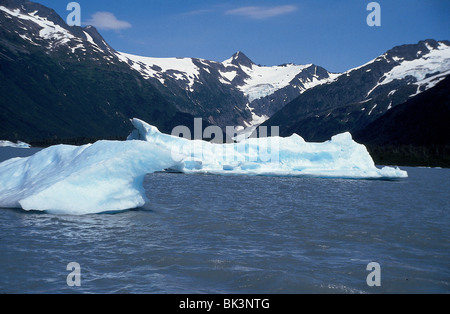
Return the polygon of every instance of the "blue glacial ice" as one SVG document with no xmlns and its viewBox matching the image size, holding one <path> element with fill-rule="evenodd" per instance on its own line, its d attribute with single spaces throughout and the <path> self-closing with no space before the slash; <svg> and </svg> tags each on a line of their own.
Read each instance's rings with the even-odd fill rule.
<svg viewBox="0 0 450 314">
<path fill-rule="evenodd" d="M 364 146 L 353 141 L 349 132 L 334 136 L 331 140 L 323 143 L 307 143 L 300 136 L 264 138 L 250 138 L 238 143 L 216 144 L 199 140 L 190 140 L 161 133 L 157 128 L 137 119 L 132 119 L 135 129 L 126 141 L 100 141 L 93 144 L 81 146 L 58 145 L 47 148 L 28 158 L 16 158 L 0 163 L 0 208 L 21 208 L 25 210 L 34 210 L 76 215 L 124 210 L 143 206 L 147 201 L 143 185 L 145 174 L 166 170 L 194 174 L 239 175 L 300 176 L 375 179 L 407 177 L 407 173 L 397 168 L 386 167 L 378 169 Z"/>
</svg>

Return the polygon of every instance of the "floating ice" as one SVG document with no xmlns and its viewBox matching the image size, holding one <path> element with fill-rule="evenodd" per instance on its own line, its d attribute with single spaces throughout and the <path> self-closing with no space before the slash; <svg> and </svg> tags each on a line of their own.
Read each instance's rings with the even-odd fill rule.
<svg viewBox="0 0 450 314">
<path fill-rule="evenodd" d="M 79 147 L 64 145 L 54 146 L 41 151 L 28 158 L 17 158 L 6 161 L 0 164 L 0 207 L 9 208 L 22 208 L 26 210 L 35 210 L 77 215 L 134 208 L 144 205 L 146 200 L 143 184 L 145 174 L 154 172 L 163 169 L 172 165 L 170 151 L 167 151 L 155 144 L 138 141 L 128 142 L 101 141 L 94 144 Z"/>
<path fill-rule="evenodd" d="M 407 173 L 397 168 L 376 168 L 372 159 L 364 146 L 353 141 L 349 133 L 340 134 L 323 143 L 307 143 L 300 136 L 248 139 L 239 143 L 225 144 L 214 144 L 199 140 L 193 141 L 161 133 L 157 128 L 137 119 L 131 120 L 136 129 L 125 142 L 111 141 L 100 141 L 93 144 L 81 146 L 58 145 L 43 150 L 30 157 L 13 159 L 0 163 L 0 207 L 9 208 L 19 208 L 69 214 L 83 214 L 122 210 L 143 206 L 147 200 L 143 186 L 143 181 L 146 174 L 164 170 L 176 171 L 191 174 L 195 173 L 229 175 L 313 176 L 318 177 L 361 178 L 394 178 L 407 177 Z"/>
<path fill-rule="evenodd" d="M 15 143 L 8 141 L 4 140 L 0 140 L 0 147 L 5 147 L 22 148 L 30 148 L 31 146 L 31 145 L 24 142 L 19 141 L 16 143 Z"/>
</svg>

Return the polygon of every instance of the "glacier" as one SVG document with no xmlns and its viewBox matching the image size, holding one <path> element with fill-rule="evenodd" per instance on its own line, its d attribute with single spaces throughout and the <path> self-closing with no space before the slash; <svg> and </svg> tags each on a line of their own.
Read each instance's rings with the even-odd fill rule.
<svg viewBox="0 0 450 314">
<path fill-rule="evenodd" d="M 146 174 L 162 171 L 174 171 L 189 174 L 242 175 L 288 176 L 336 178 L 391 179 L 408 177 L 406 172 L 398 168 L 386 167 L 378 169 L 364 146 L 353 141 L 350 133 L 338 134 L 325 143 L 307 143 L 300 136 L 263 138 L 249 138 L 238 143 L 216 144 L 200 140 L 192 140 L 162 133 L 155 127 L 139 119 L 132 119 L 135 128 L 126 141 L 102 141 L 82 146 L 58 145 L 47 148 L 30 157 L 10 159 L 0 164 L 0 207 L 42 211 L 58 214 L 78 215 L 119 211 L 141 207 L 148 201 L 143 185 Z"/>
</svg>

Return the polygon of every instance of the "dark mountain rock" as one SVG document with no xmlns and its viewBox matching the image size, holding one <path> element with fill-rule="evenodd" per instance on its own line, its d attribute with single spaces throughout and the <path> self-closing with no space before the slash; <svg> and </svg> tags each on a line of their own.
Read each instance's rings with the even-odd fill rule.
<svg viewBox="0 0 450 314">
<path fill-rule="evenodd" d="M 406 102 L 393 108 L 361 130 L 354 134 L 355 140 L 366 145 L 377 162 L 384 164 L 397 164 L 417 166 L 439 166 L 450 167 L 450 81 L 449 76 L 434 87 L 410 99 Z"/>
<path fill-rule="evenodd" d="M 354 138 L 363 143 L 379 145 L 415 145 L 419 146 L 430 145 L 450 145 L 450 77 L 449 76 L 434 87 L 414 97 L 390 110 L 385 114 L 361 130 L 354 134 Z"/>
</svg>

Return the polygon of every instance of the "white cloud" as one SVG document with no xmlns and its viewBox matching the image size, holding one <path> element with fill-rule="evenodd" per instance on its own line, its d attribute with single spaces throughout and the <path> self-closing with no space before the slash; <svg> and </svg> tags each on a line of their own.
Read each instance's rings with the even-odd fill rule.
<svg viewBox="0 0 450 314">
<path fill-rule="evenodd" d="M 298 7 L 294 5 L 285 5 L 281 6 L 268 7 L 254 6 L 250 6 L 242 7 L 226 11 L 225 14 L 232 15 L 238 15 L 254 19 L 265 19 L 286 14 L 294 12 L 298 10 Z"/>
<path fill-rule="evenodd" d="M 184 13 L 181 15 L 198 15 L 214 12 L 214 10 L 210 9 L 198 9 L 200 10 L 196 10 Z"/>
<path fill-rule="evenodd" d="M 94 26 L 99 29 L 104 30 L 116 30 L 127 29 L 132 27 L 130 23 L 126 21 L 122 21 L 117 19 L 113 13 L 107 12 L 95 12 L 91 17 L 85 24 L 86 24 Z"/>
</svg>

